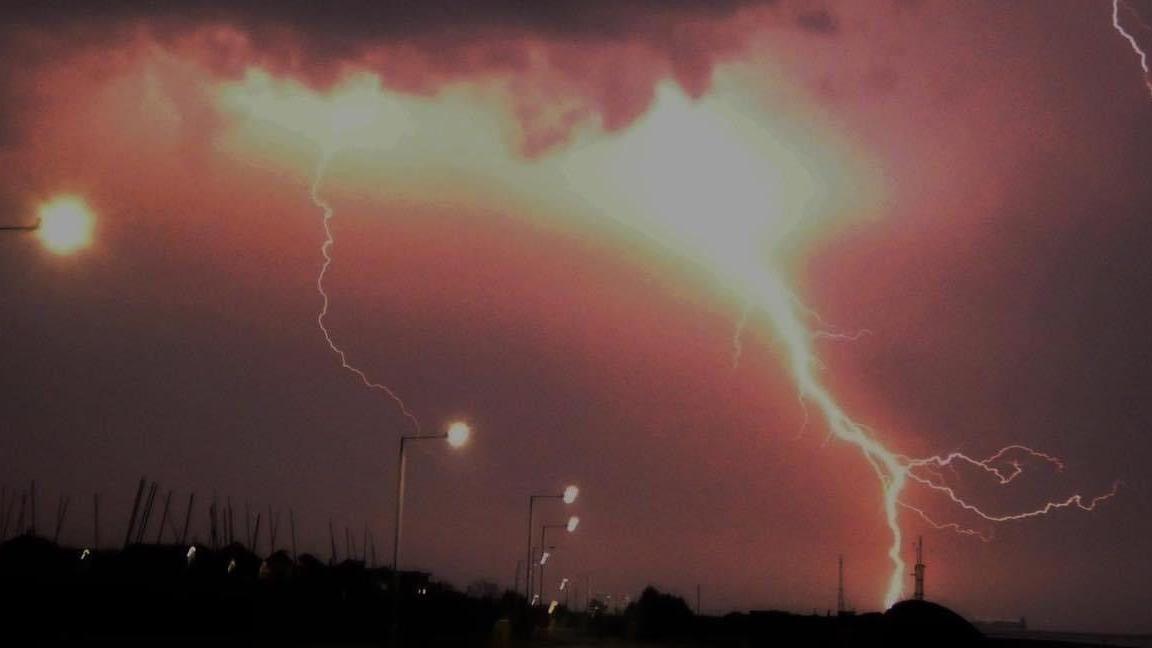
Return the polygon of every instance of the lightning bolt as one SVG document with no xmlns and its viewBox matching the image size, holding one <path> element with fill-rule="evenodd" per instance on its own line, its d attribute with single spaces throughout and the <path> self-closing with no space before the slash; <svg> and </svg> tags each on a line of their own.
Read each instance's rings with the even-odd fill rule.
<svg viewBox="0 0 1152 648">
<path fill-rule="evenodd" d="M 1132 34 L 1125 30 L 1120 21 L 1119 14 L 1121 0 L 1113 0 L 1112 5 L 1112 24 L 1115 30 L 1127 40 L 1133 51 L 1138 56 L 1143 75 L 1144 83 L 1149 93 L 1152 98 L 1152 73 L 1150 73 L 1147 54 L 1140 46 L 1138 42 Z M 1127 3 L 1123 3 L 1125 8 L 1139 19 L 1139 17 Z"/>
<path fill-rule="evenodd" d="M 417 434 L 421 432 L 420 422 L 396 392 L 386 385 L 372 381 L 363 370 L 349 363 L 346 352 L 335 342 L 332 335 L 325 322 L 329 310 L 330 300 L 324 286 L 324 280 L 333 260 L 332 251 L 334 244 L 334 237 L 331 227 L 331 221 L 334 215 L 334 208 L 320 195 L 320 188 L 327 169 L 335 153 L 335 148 L 327 147 L 323 152 L 316 166 L 310 189 L 310 198 L 314 205 L 323 212 L 322 223 L 325 237 L 320 249 L 323 259 L 320 271 L 316 280 L 316 288 L 321 297 L 322 305 L 317 317 L 317 323 L 330 349 L 337 355 L 343 368 L 355 374 L 366 387 L 382 392 L 396 404 L 403 415 L 411 422 Z"/>
<path fill-rule="evenodd" d="M 1064 509 L 1092 510 L 1117 492 L 1118 483 L 1106 494 L 1089 497 L 1078 494 L 1050 501 L 1032 510 L 1012 513 L 989 512 L 965 499 L 945 478 L 944 471 L 955 471 L 958 466 L 981 471 L 1003 486 L 1013 483 L 1024 470 L 1024 460 L 1045 462 L 1058 470 L 1064 466 L 1057 458 L 1021 445 L 1008 446 L 982 460 L 958 452 L 921 459 L 908 458 L 889 449 L 880 435 L 851 418 L 820 378 L 821 365 L 815 346 L 820 338 L 853 339 L 850 335 L 818 333 L 822 321 L 791 292 L 783 273 L 765 263 L 758 249 L 740 247 L 751 237 L 700 247 L 693 230 L 672 229 L 670 243 L 676 243 L 679 234 L 686 249 L 701 253 L 700 260 L 741 298 L 746 307 L 733 338 L 733 362 L 739 362 L 742 335 L 753 322 L 768 326 L 777 342 L 774 348 L 791 378 L 806 416 L 824 422 L 830 438 L 852 445 L 870 465 L 878 480 L 885 523 L 892 539 L 886 552 L 892 566 L 884 591 L 885 607 L 901 599 L 907 567 L 902 555 L 903 539 L 900 512 L 914 513 L 932 527 L 987 539 L 988 535 L 955 522 L 938 522 L 923 509 L 908 502 L 909 486 L 940 496 L 963 514 L 974 516 L 984 523 L 1003 523 L 1042 516 Z M 334 239 L 331 222 L 335 212 L 319 191 L 336 147 L 326 148 L 316 167 L 310 190 L 311 201 L 323 214 L 324 241 L 321 247 L 323 263 L 315 284 L 323 302 L 316 320 L 332 352 L 338 356 L 343 368 L 355 374 L 365 386 L 387 395 L 418 430 L 419 422 L 393 390 L 368 378 L 365 372 L 351 364 L 325 324 L 331 302 L 323 284 L 333 260 Z M 670 218 L 665 222 L 689 228 L 700 220 Z M 652 210 L 658 214 L 678 206 L 657 202 Z M 1135 44 L 1144 66 L 1147 62 Z"/>
<path fill-rule="evenodd" d="M 1002 523 L 1046 515 L 1056 510 L 1073 507 L 1090 512 L 1117 492 L 1118 484 L 1114 484 L 1110 492 L 1090 498 L 1076 493 L 1064 499 L 1050 501 L 1033 510 L 1006 514 L 992 514 L 967 501 L 952 487 L 946 484 L 938 468 L 954 468 L 953 464 L 968 465 L 989 474 L 1001 484 L 1009 484 L 1024 471 L 1019 455 L 1048 463 L 1060 471 L 1065 466 L 1058 458 L 1022 445 L 1010 445 L 983 459 L 976 459 L 959 452 L 919 459 L 912 459 L 889 450 L 870 429 L 851 418 L 820 380 L 818 371 L 821 366 L 812 343 L 818 337 L 811 334 L 801 314 L 803 307 L 785 285 L 779 274 L 763 270 L 754 279 L 740 284 L 748 303 L 756 305 L 766 316 L 785 351 L 785 359 L 802 399 L 816 407 L 822 416 L 831 436 L 856 447 L 876 473 L 881 486 L 884 515 L 891 537 L 888 554 L 892 567 L 884 597 L 885 607 L 889 607 L 903 596 L 906 564 L 901 554 L 904 539 L 899 517 L 900 509 L 911 510 L 935 529 L 947 529 L 988 540 L 991 536 L 956 523 L 941 523 L 934 520 L 922 509 L 905 502 L 903 497 L 908 486 L 913 483 L 942 494 L 955 506 L 988 522 Z"/>
</svg>

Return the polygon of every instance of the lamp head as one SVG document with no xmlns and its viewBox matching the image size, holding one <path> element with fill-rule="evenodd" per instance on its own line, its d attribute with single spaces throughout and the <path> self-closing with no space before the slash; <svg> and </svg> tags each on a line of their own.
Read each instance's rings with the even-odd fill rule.
<svg viewBox="0 0 1152 648">
<path fill-rule="evenodd" d="M 450 445 L 455 448 L 460 448 L 468 442 L 471 434 L 471 429 L 467 423 L 461 421 L 457 421 L 450 424 L 447 431 L 447 440 Z"/>
</svg>

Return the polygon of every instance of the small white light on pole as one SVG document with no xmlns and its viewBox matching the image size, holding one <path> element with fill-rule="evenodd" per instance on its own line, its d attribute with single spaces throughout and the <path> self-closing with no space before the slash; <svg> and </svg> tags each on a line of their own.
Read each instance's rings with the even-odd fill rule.
<svg viewBox="0 0 1152 648">
<path fill-rule="evenodd" d="M 471 430 L 468 424 L 460 421 L 451 423 L 447 431 L 447 438 L 448 442 L 452 447 L 457 448 L 461 447 L 467 443 L 470 437 Z"/>
<path fill-rule="evenodd" d="M 51 251 L 58 254 L 69 254 L 89 244 L 91 240 L 94 219 L 91 210 L 83 200 L 76 196 L 59 196 L 39 208 L 39 219 L 38 234 L 43 244 Z"/>
<path fill-rule="evenodd" d="M 567 531 L 571 533 L 575 531 L 579 524 L 580 520 L 581 519 L 577 516 L 574 515 L 569 518 L 567 525 Z"/>
<path fill-rule="evenodd" d="M 550 555 L 550 552 L 545 551 L 544 553 L 543 551 L 539 564 L 541 565 L 545 565 L 545 564 L 548 559 Z"/>
<path fill-rule="evenodd" d="M 574 502 L 577 498 L 579 493 L 578 487 L 574 485 L 569 485 L 564 491 L 563 496 L 563 500 L 566 504 L 570 504 Z"/>
</svg>

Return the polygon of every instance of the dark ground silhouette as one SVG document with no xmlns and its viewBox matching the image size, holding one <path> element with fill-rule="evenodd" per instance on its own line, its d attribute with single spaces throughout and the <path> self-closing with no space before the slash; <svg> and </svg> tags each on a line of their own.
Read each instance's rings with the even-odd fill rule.
<svg viewBox="0 0 1152 648">
<path fill-rule="evenodd" d="M 0 544 L 0 644 L 112 646 L 295 645 L 324 646 L 380 645 L 513 647 L 532 644 L 621 646 L 638 644 L 745 648 L 754 646 L 839 647 L 866 646 L 1074 646 L 1082 644 L 984 638 L 969 622 L 942 606 L 922 601 L 903 601 L 885 613 L 850 615 L 802 615 L 773 611 L 734 613 L 722 617 L 696 616 L 683 599 L 649 587 L 619 615 L 594 602 L 579 614 L 560 606 L 552 615 L 543 607 L 528 608 L 523 597 L 488 586 L 471 588 L 472 596 L 432 580 L 426 572 L 401 572 L 398 601 L 393 598 L 391 570 L 371 568 L 356 560 L 329 565 L 306 553 L 296 560 L 282 550 L 263 559 L 238 543 L 221 547 L 132 544 L 122 551 L 94 551 L 63 547 L 34 535 L 23 535 Z M 398 632 L 392 633 L 392 606 L 398 610 Z"/>
</svg>

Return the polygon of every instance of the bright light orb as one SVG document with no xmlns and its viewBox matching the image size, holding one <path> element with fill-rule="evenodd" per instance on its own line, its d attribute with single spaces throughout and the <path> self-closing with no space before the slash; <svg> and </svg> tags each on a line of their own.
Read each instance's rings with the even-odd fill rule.
<svg viewBox="0 0 1152 648">
<path fill-rule="evenodd" d="M 569 485 L 564 491 L 563 496 L 563 500 L 566 504 L 570 504 L 574 502 L 577 498 L 579 491 L 578 487 L 574 485 Z"/>
<path fill-rule="evenodd" d="M 90 209 L 83 199 L 75 196 L 60 196 L 42 205 L 39 210 L 38 236 L 47 249 L 57 254 L 69 254 L 89 244 L 91 240 L 94 217 Z"/>
<path fill-rule="evenodd" d="M 567 532 L 574 532 L 579 524 L 580 518 L 574 515 L 569 518 L 567 525 Z"/>
<path fill-rule="evenodd" d="M 458 448 L 466 444 L 470 437 L 471 430 L 467 423 L 457 421 L 451 424 L 448 429 L 447 434 L 448 443 L 454 448 Z"/>
</svg>

